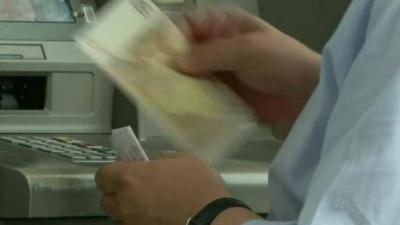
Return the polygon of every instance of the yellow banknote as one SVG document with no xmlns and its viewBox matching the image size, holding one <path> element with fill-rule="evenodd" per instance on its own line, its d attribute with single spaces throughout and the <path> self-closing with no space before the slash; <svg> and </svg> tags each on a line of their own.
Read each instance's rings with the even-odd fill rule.
<svg viewBox="0 0 400 225">
<path fill-rule="evenodd" d="M 107 7 L 99 16 L 97 24 L 86 27 L 77 35 L 77 42 L 83 51 L 93 58 L 96 63 L 107 72 L 109 76 L 124 93 L 151 117 L 171 140 L 181 149 L 191 151 L 209 160 L 218 160 L 228 152 L 237 149 L 239 145 L 256 127 L 256 123 L 252 114 L 239 98 L 220 82 L 195 79 L 187 76 L 175 70 L 171 64 L 174 57 L 190 50 L 190 45 L 186 39 L 169 19 L 157 6 L 150 1 L 144 0 L 116 0 Z"/>
</svg>

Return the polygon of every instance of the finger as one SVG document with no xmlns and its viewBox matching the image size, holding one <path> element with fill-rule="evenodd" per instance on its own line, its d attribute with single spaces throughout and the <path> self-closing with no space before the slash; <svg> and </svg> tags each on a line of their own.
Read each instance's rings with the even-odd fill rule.
<svg viewBox="0 0 400 225">
<path fill-rule="evenodd" d="M 119 162 L 107 165 L 106 165 L 100 168 L 97 172 L 95 178 L 96 183 L 100 191 L 104 192 L 103 193 L 111 195 L 116 193 L 121 182 L 121 177 L 123 177 L 125 173 L 129 172 L 129 163 L 125 162 Z"/>
<path fill-rule="evenodd" d="M 192 41 L 199 41 L 205 39 L 208 35 L 209 28 L 211 24 L 209 21 L 214 19 L 210 17 L 209 11 L 205 10 L 196 10 L 198 11 L 194 11 L 187 13 L 183 14 L 183 19 L 186 23 L 187 25 L 190 29 L 190 34 Z"/>
<path fill-rule="evenodd" d="M 119 205 L 115 197 L 116 196 L 106 195 L 102 197 L 102 205 L 103 209 L 111 219 L 116 220 L 120 220 L 121 218 L 120 210 Z"/>
<path fill-rule="evenodd" d="M 228 15 L 227 11 L 222 8 L 216 8 L 214 9 L 206 9 L 194 11 L 186 13 L 182 16 L 177 24 L 190 40 L 194 42 L 199 42 L 210 39 L 218 37 L 224 37 L 226 32 L 236 29 L 229 26 L 230 22 L 228 19 Z"/>
<path fill-rule="evenodd" d="M 229 5 L 224 5 L 219 7 L 199 10 L 188 12 L 176 20 L 177 25 L 188 38 L 193 41 L 202 41 L 218 37 L 224 37 L 231 36 L 239 32 L 245 33 L 266 28 L 266 23 L 262 20 L 236 7 Z"/>
<path fill-rule="evenodd" d="M 206 42 L 193 45 L 192 50 L 189 54 L 181 56 L 177 58 L 175 63 L 178 69 L 183 72 L 188 74 L 195 75 L 209 74 L 210 72 L 223 71 L 236 71 L 240 69 L 243 64 L 244 52 L 241 52 L 241 43 L 240 38 L 230 38 L 228 39 L 217 39 Z"/>
<path fill-rule="evenodd" d="M 181 16 L 173 18 L 173 21 L 176 26 L 184 35 L 189 40 L 193 40 L 192 32 L 191 29 L 190 25 L 186 19 L 185 20 L 183 16 Z"/>
<path fill-rule="evenodd" d="M 236 33 L 237 28 L 230 22 L 232 22 L 225 10 L 219 9 L 211 9 L 208 14 L 208 18 L 209 18 L 207 26 L 207 39 L 225 38 L 233 36 L 231 35 L 235 33 Z"/>
</svg>

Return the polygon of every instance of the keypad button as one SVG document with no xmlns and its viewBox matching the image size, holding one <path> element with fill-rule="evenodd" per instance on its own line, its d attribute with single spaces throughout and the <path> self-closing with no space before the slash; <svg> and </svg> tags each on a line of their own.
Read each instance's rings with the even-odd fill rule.
<svg viewBox="0 0 400 225">
<path fill-rule="evenodd" d="M 15 138 L 8 136 L 2 136 L 1 135 L 0 140 L 8 142 L 12 142 L 16 139 Z"/>
<path fill-rule="evenodd" d="M 76 154 L 82 154 L 85 152 L 74 150 L 65 150 L 69 153 Z"/>
<path fill-rule="evenodd" d="M 41 145 L 38 145 L 34 143 L 33 143 L 31 147 L 31 149 L 37 150 L 45 146 Z"/>
<path fill-rule="evenodd" d="M 80 147 L 75 145 L 65 145 L 62 147 L 69 149 L 82 151 L 85 150 Z"/>
<path fill-rule="evenodd" d="M 94 160 L 101 160 L 104 158 L 101 156 L 96 156 L 92 155 L 88 157 L 89 159 Z"/>
<path fill-rule="evenodd" d="M 63 143 L 59 142 L 61 143 L 57 143 L 64 148 L 73 149 L 78 149 L 81 148 L 77 146 L 72 144 L 67 143 Z"/>
<path fill-rule="evenodd" d="M 88 150 L 84 151 L 85 153 L 95 155 L 102 155 L 102 154 L 96 151 L 91 150 Z"/>
<path fill-rule="evenodd" d="M 52 149 L 45 147 L 41 147 L 37 149 L 40 151 L 47 152 L 48 153 L 52 153 Z"/>
<path fill-rule="evenodd" d="M 57 141 L 66 142 L 64 143 L 69 143 L 73 144 L 72 143 L 76 144 L 83 143 L 81 142 L 83 141 L 79 140 L 73 138 L 67 137 L 54 137 L 53 139 Z"/>
<path fill-rule="evenodd" d="M 73 160 L 85 160 L 88 158 L 84 156 L 80 156 L 76 155 L 77 156 L 73 156 Z"/>
<path fill-rule="evenodd" d="M 17 140 L 12 141 L 13 144 L 17 144 L 18 145 L 26 143 L 25 141 L 19 140 L 15 139 Z"/>
<path fill-rule="evenodd" d="M 109 156 L 105 156 L 103 157 L 107 160 L 116 160 L 116 156 L 112 156 L 110 155 Z"/>
<path fill-rule="evenodd" d="M 35 144 L 27 142 L 23 141 L 16 143 L 21 146 L 30 148 Z"/>
<path fill-rule="evenodd" d="M 63 149 L 62 146 L 53 144 L 50 144 L 46 147 L 57 149 Z"/>
<path fill-rule="evenodd" d="M 61 156 L 63 156 L 69 158 L 73 158 L 74 156 L 74 155 L 70 153 L 63 152 L 61 153 L 57 153 Z"/>
<path fill-rule="evenodd" d="M 15 136 L 15 140 L 16 139 L 24 141 L 30 141 L 30 138 L 29 137 L 21 136 Z"/>
<path fill-rule="evenodd" d="M 98 151 L 103 152 L 112 152 L 114 151 L 110 148 L 105 147 L 101 146 L 100 148 L 94 148 Z"/>
<path fill-rule="evenodd" d="M 47 137 L 37 136 L 35 136 L 31 138 L 34 138 L 32 139 L 39 140 L 45 142 L 47 142 L 53 140 Z"/>
<path fill-rule="evenodd" d="M 102 148 L 102 146 L 92 144 L 86 143 L 81 143 L 77 144 L 77 146 L 81 146 L 80 147 L 93 149 Z"/>
<path fill-rule="evenodd" d="M 1 140 L 8 142 L 14 143 L 18 143 L 22 142 L 22 141 L 14 137 L 10 137 L 5 136 L 1 137 Z"/>
<path fill-rule="evenodd" d="M 66 152 L 62 150 L 52 149 L 51 148 L 52 153 L 58 153 L 56 154 L 60 153 L 64 153 Z"/>
<path fill-rule="evenodd" d="M 31 143 L 35 143 L 40 144 L 47 143 L 40 140 L 36 140 L 34 139 L 29 141 Z"/>
</svg>

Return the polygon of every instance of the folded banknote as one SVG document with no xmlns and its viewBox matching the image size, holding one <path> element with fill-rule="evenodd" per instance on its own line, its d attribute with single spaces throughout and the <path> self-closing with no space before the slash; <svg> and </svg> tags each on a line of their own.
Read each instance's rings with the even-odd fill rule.
<svg viewBox="0 0 400 225">
<path fill-rule="evenodd" d="M 238 149 L 239 145 L 257 126 L 252 113 L 239 98 L 224 85 L 215 81 L 195 79 L 178 72 L 171 65 L 175 57 L 190 50 L 190 43 L 167 16 L 152 2 L 147 0 L 115 0 L 108 5 L 98 16 L 97 24 L 84 27 L 76 36 L 77 42 L 81 49 L 91 57 L 99 66 L 105 70 L 113 82 L 135 103 L 142 108 L 179 149 L 191 151 L 206 159 L 214 161 L 219 159 L 227 153 Z"/>
</svg>

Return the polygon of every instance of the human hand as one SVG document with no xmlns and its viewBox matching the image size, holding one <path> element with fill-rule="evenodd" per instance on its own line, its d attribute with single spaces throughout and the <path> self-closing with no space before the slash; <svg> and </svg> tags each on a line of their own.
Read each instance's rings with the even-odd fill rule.
<svg viewBox="0 0 400 225">
<path fill-rule="evenodd" d="M 218 173 L 205 163 L 191 156 L 184 156 L 175 158 L 158 160 L 146 162 L 119 162 L 102 167 L 96 175 L 96 181 L 99 188 L 103 193 L 102 203 L 105 210 L 111 217 L 121 222 L 121 224 L 156 225 L 184 225 L 187 219 L 195 214 L 208 203 L 216 199 L 223 197 L 229 197 L 230 195 Z"/>
<path fill-rule="evenodd" d="M 320 56 L 294 39 L 279 31 L 269 24 L 258 18 L 234 8 L 221 8 L 190 12 L 186 14 L 175 23 L 192 43 L 192 50 L 188 55 L 184 55 L 177 59 L 177 68 L 183 72 L 198 77 L 206 77 L 211 76 L 219 78 L 234 90 L 237 94 L 243 98 L 262 120 L 273 125 L 287 124 L 289 128 L 302 109 L 319 80 L 319 72 Z"/>
</svg>

